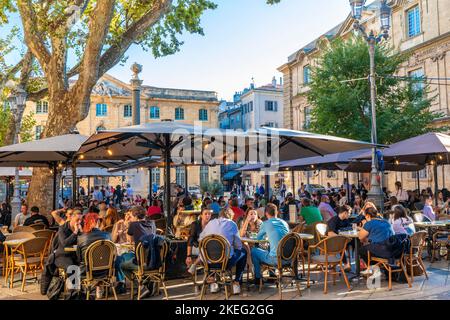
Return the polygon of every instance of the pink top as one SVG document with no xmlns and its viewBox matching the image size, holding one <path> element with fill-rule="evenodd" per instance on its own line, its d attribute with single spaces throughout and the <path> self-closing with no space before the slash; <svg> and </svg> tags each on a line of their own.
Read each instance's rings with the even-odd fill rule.
<svg viewBox="0 0 450 320">
<path fill-rule="evenodd" d="M 158 206 L 150 206 L 147 211 L 147 216 L 152 216 L 157 214 L 161 214 L 161 208 Z"/>
</svg>

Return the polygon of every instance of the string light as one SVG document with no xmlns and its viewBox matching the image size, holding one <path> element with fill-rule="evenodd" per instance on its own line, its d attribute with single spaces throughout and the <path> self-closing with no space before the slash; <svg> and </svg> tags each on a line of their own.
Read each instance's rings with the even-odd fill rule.
<svg viewBox="0 0 450 320">
<path fill-rule="evenodd" d="M 431 160 L 430 165 L 435 165 L 435 160 Z"/>
<path fill-rule="evenodd" d="M 398 159 L 395 160 L 395 165 L 399 165 L 400 163 Z"/>
<path fill-rule="evenodd" d="M 109 148 L 107 148 L 106 151 L 108 154 L 108 155 L 112 156 L 113 154 L 112 150 Z"/>
<path fill-rule="evenodd" d="M 438 156 L 439 160 L 443 160 L 443 156 L 441 155 Z"/>
<path fill-rule="evenodd" d="M 85 157 L 82 153 L 79 157 L 80 160 L 83 160 Z"/>
<path fill-rule="evenodd" d="M 62 162 L 61 164 L 60 162 L 58 165 L 58 169 L 59 167 L 61 169 L 63 166 Z"/>
</svg>

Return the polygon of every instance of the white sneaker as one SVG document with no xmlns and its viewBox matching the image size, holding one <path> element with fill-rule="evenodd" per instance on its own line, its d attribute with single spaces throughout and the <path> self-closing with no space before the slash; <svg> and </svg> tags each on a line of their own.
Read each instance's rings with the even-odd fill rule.
<svg viewBox="0 0 450 320">
<path fill-rule="evenodd" d="M 192 275 L 194 275 L 196 271 L 196 266 L 197 265 L 193 264 L 189 267 L 188 272 Z"/>
<path fill-rule="evenodd" d="M 211 283 L 210 286 L 210 292 L 213 293 L 218 293 L 220 290 L 219 285 L 216 283 Z"/>
<path fill-rule="evenodd" d="M 241 288 L 239 284 L 233 284 L 233 294 L 235 295 L 239 295 L 241 292 Z"/>
</svg>

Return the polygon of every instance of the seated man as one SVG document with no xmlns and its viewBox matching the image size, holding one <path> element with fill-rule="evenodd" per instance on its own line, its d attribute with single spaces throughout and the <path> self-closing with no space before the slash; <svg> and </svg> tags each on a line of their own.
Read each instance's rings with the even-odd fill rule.
<svg viewBox="0 0 450 320">
<path fill-rule="evenodd" d="M 316 222 L 321 222 L 323 221 L 322 216 L 318 208 L 314 206 L 311 205 L 311 200 L 307 198 L 303 198 L 302 201 L 302 207 L 300 213 L 300 219 L 301 221 L 305 221 L 307 225 L 311 225 Z"/>
<path fill-rule="evenodd" d="M 323 221 L 327 222 L 329 220 L 334 216 L 336 216 L 336 213 L 331 206 L 329 202 L 331 201 L 327 195 L 323 195 L 321 198 L 321 202 L 318 207 L 323 219 Z"/>
<path fill-rule="evenodd" d="M 263 263 L 276 266 L 277 262 L 277 251 L 279 242 L 285 235 L 289 233 L 289 226 L 284 220 L 277 218 L 277 207 L 272 204 L 267 204 L 265 211 L 266 221 L 262 223 L 260 230 L 257 236 L 257 240 L 263 240 L 267 235 L 270 246 L 270 251 L 255 247 L 251 249 L 252 261 L 254 266 L 255 284 L 258 285 L 262 276 L 261 271 L 261 263 Z"/>
<path fill-rule="evenodd" d="M 350 206 L 345 205 L 337 208 L 337 216 L 332 217 L 327 223 L 328 228 L 327 229 L 327 236 L 337 236 L 341 230 L 345 230 L 351 228 L 351 225 L 349 219 L 352 210 Z M 345 265 L 344 269 L 346 270 L 351 269 L 350 261 L 348 261 L 346 256 L 344 255 L 343 261 Z M 353 240 L 349 243 L 349 247 L 350 245 L 355 246 L 351 243 L 355 242 Z"/>
<path fill-rule="evenodd" d="M 223 209 L 220 213 L 218 219 L 213 219 L 208 223 L 200 234 L 199 241 L 209 235 L 220 235 L 227 239 L 230 244 L 231 249 L 227 267 L 228 270 L 236 266 L 236 271 L 235 280 L 233 284 L 233 294 L 240 294 L 240 286 L 242 283 L 242 277 L 246 265 L 247 255 L 239 236 L 239 231 L 236 223 L 232 220 L 233 216 L 233 211 L 230 209 Z"/>
<path fill-rule="evenodd" d="M 31 213 L 30 217 L 29 217 L 25 220 L 23 225 L 25 226 L 29 226 L 31 225 L 40 223 L 45 225 L 48 229 L 49 226 L 49 223 L 47 218 L 39 213 L 39 208 L 35 206 L 33 206 L 30 211 Z"/>
<path fill-rule="evenodd" d="M 144 208 L 140 206 L 133 206 L 128 212 L 130 215 L 127 233 L 127 239 L 129 243 L 135 243 L 135 249 L 141 241 L 141 239 L 156 232 L 155 222 L 150 220 L 146 220 L 146 212 Z M 116 265 L 116 275 L 118 283 L 117 290 L 120 294 L 125 292 L 125 277 L 131 280 L 132 273 L 138 269 L 135 253 L 129 252 L 117 257 L 115 267 Z M 146 287 L 141 295 L 141 299 L 147 296 L 153 291 L 153 287 Z"/>
</svg>

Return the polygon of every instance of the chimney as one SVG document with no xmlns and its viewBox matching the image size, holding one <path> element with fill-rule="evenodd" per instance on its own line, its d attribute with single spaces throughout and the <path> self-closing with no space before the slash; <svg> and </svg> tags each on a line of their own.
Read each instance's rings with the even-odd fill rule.
<svg viewBox="0 0 450 320">
<path fill-rule="evenodd" d="M 277 81 L 275 75 L 272 80 L 272 85 L 275 89 L 277 85 Z"/>
</svg>

